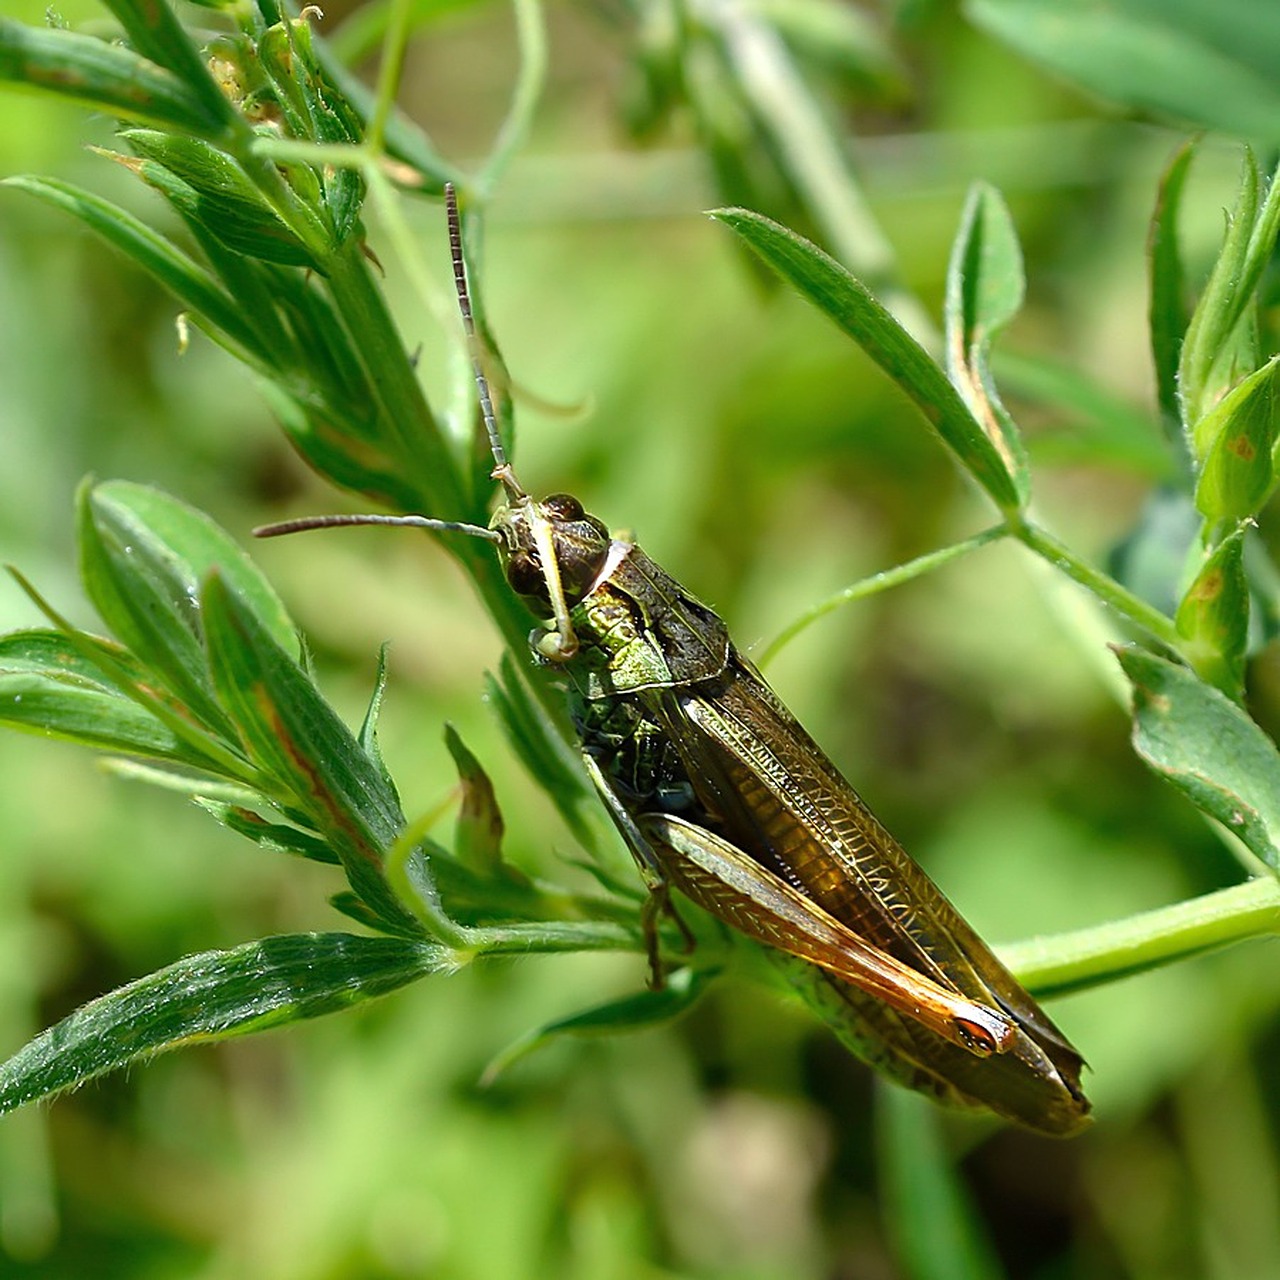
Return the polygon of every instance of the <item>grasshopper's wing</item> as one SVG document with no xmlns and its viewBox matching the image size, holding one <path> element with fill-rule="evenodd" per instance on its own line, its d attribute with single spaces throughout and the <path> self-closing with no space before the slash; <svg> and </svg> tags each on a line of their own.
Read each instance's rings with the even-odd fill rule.
<svg viewBox="0 0 1280 1280">
<path fill-rule="evenodd" d="M 958 997 L 868 944 L 793 887 L 732 845 L 687 819 L 654 812 L 633 815 L 590 753 L 583 753 L 587 770 L 634 858 L 657 907 L 666 903 L 667 888 L 672 885 L 704 909 L 748 936 L 823 968 L 871 996 L 906 1010 L 941 1037 L 981 1056 L 1007 1049 L 1015 1035 L 1010 1021 L 988 1008 Z M 660 968 L 651 934 L 650 957 L 656 978 Z"/>
<path fill-rule="evenodd" d="M 752 667 L 735 652 L 728 671 L 709 697 L 695 686 L 657 691 L 654 709 L 680 751 L 700 801 L 724 839 L 795 888 L 863 940 L 954 995 L 1008 1014 L 1046 1057 L 1069 1091 L 1079 1096 L 1080 1055 L 914 861 L 866 807 L 850 785 Z"/>
<path fill-rule="evenodd" d="M 982 1058 L 1009 1049 L 1016 1034 L 1012 1022 L 989 1007 L 964 999 L 864 941 L 815 903 L 742 851 L 694 822 L 667 814 L 645 813 L 635 823 L 670 883 L 695 902 L 742 933 L 832 973 L 869 996 L 898 1008 L 944 1039 Z"/>
</svg>

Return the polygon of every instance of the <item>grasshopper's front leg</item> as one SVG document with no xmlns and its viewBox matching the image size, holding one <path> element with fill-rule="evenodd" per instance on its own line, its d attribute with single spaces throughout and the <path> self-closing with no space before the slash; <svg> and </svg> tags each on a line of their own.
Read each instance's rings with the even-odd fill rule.
<svg viewBox="0 0 1280 1280">
<path fill-rule="evenodd" d="M 641 831 L 630 811 L 601 768 L 594 756 L 584 750 L 582 757 L 586 769 L 610 815 L 633 856 L 648 893 L 642 912 L 641 921 L 650 969 L 650 986 L 659 991 L 665 984 L 665 975 L 660 953 L 659 923 L 664 916 L 670 918 L 680 930 L 686 951 L 692 951 L 697 941 L 671 900 L 670 883 L 663 870 L 661 859 Z"/>
</svg>

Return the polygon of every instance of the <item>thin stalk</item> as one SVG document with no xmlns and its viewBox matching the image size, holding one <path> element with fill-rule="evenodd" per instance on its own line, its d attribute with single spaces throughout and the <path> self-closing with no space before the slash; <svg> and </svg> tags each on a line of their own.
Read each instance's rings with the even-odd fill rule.
<svg viewBox="0 0 1280 1280">
<path fill-rule="evenodd" d="M 1114 611 L 1164 645 L 1176 649 L 1182 643 L 1173 620 L 1129 591 L 1109 576 L 1080 558 L 1070 549 L 1038 526 L 1027 521 L 1011 520 L 1008 526 L 1008 533 L 1062 572 L 1083 586 Z"/>
<path fill-rule="evenodd" d="M 742 6 L 717 4 L 701 7 L 700 15 L 720 28 L 742 90 L 775 142 L 779 156 L 829 242 L 832 251 L 855 275 L 872 284 L 890 311 L 927 349 L 938 350 L 941 340 L 936 327 L 918 298 L 900 285 L 896 252 L 871 210 L 854 173 L 844 143 L 826 119 L 777 32 Z"/>
<path fill-rule="evenodd" d="M 378 78 L 373 109 L 369 116 L 365 131 L 365 142 L 371 153 L 376 154 L 383 152 L 387 123 L 393 110 L 398 93 L 411 26 L 412 0 L 392 0 L 388 25 L 382 44 Z"/>
<path fill-rule="evenodd" d="M 1219 891 L 1098 926 L 997 948 L 1002 958 L 1031 990 L 1047 995 L 1087 989 L 1237 941 L 1280 933 L 1280 883 L 1268 874 Z"/>
<path fill-rule="evenodd" d="M 527 136 L 545 85 L 548 59 L 545 22 L 539 0 L 513 0 L 519 53 L 517 77 L 509 109 L 495 138 L 486 161 L 476 178 L 474 186 L 482 199 L 487 199 L 500 175 L 517 149 Z"/>
<path fill-rule="evenodd" d="M 788 643 L 815 622 L 843 605 L 900 585 L 941 567 L 960 557 L 1009 535 L 1009 529 L 1002 524 L 987 529 L 963 541 L 923 555 L 890 569 L 876 573 L 849 586 L 817 603 L 800 615 L 777 635 L 765 648 L 756 660 L 762 668 L 766 667 Z"/>
</svg>

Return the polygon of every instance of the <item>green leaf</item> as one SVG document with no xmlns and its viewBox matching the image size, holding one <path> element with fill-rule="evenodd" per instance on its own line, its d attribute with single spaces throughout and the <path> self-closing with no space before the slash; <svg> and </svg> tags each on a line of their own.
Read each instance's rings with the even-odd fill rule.
<svg viewBox="0 0 1280 1280">
<path fill-rule="evenodd" d="M 880 1082 L 876 1094 L 876 1134 L 883 1188 L 885 1219 L 903 1275 L 913 1280 L 996 1280 L 1004 1273 L 940 1132 L 940 1118 L 935 1107 L 919 1095 Z"/>
<path fill-rule="evenodd" d="M 661 990 L 644 990 L 550 1022 L 525 1034 L 502 1051 L 489 1064 L 482 1075 L 483 1083 L 490 1084 L 517 1062 L 550 1043 L 565 1036 L 608 1036 L 641 1030 L 668 1023 L 683 1015 L 699 1002 L 720 974 L 719 969 L 697 969 L 687 967 L 671 972 Z"/>
<path fill-rule="evenodd" d="M 582 816 L 582 805 L 590 794 L 580 765 L 546 711 L 530 694 L 509 654 L 503 654 L 499 678 L 487 672 L 485 680 L 486 700 L 498 718 L 511 745 L 532 777 L 545 789 L 571 831 L 590 849 L 595 845 L 594 835 Z"/>
<path fill-rule="evenodd" d="M 298 236 L 281 220 L 238 164 L 222 151 L 199 139 L 146 129 L 127 129 L 120 135 L 143 161 L 138 166 L 138 175 L 165 195 L 183 215 L 232 250 L 258 260 L 311 269 L 324 274 L 322 265 Z"/>
<path fill-rule="evenodd" d="M 1195 489 L 1195 504 L 1208 521 L 1241 520 L 1257 513 L 1272 490 L 1274 478 L 1274 453 L 1278 435 L 1276 378 L 1280 363 L 1279 355 L 1241 381 L 1194 426 L 1194 435 L 1203 461 Z"/>
<path fill-rule="evenodd" d="M 341 860 L 337 853 L 321 839 L 292 825 L 270 822 L 257 813 L 238 804 L 227 803 L 220 800 L 197 797 L 197 803 L 221 824 L 268 850 L 285 853 L 330 865 L 341 865 Z"/>
<path fill-rule="evenodd" d="M 1243 560 L 1246 527 L 1240 526 L 1214 548 L 1206 558 L 1179 605 L 1175 620 L 1179 634 L 1186 639 L 1181 651 L 1200 677 L 1238 702 L 1242 698 L 1245 656 L 1249 630 L 1250 596 Z"/>
<path fill-rule="evenodd" d="M 399 805 L 399 794 L 394 781 L 386 765 L 379 746 L 377 728 L 387 682 L 387 661 L 389 645 L 384 643 L 380 646 L 374 688 L 358 736 L 359 745 L 378 770 L 387 789 Z"/>
<path fill-rule="evenodd" d="M 255 364 L 255 332 L 244 319 L 238 304 L 209 273 L 165 238 L 126 211 L 77 186 L 53 179 L 21 175 L 4 179 L 2 184 L 29 193 L 49 205 L 71 214 L 136 263 L 194 313 L 197 321 L 225 334 L 233 352 L 251 364 Z"/>
<path fill-rule="evenodd" d="M 1236 205 L 1230 216 L 1222 248 L 1194 310 L 1184 338 L 1178 377 L 1184 424 L 1196 463 L 1203 462 L 1210 441 L 1203 438 L 1201 424 L 1209 411 L 1240 374 L 1232 363 L 1224 369 L 1224 357 L 1233 357 L 1237 343 L 1231 341 L 1249 296 L 1239 288 L 1258 205 L 1258 172 L 1251 153 L 1246 153 Z"/>
<path fill-rule="evenodd" d="M 219 133 L 229 134 L 238 128 L 246 129 L 210 72 L 202 52 L 176 17 L 166 0 L 103 0 L 124 28 L 131 44 L 140 53 L 171 72 L 195 95 L 211 120 L 219 122 Z"/>
<path fill-rule="evenodd" d="M 80 631 L 63 618 L 19 571 L 11 567 L 9 571 L 29 598 L 58 627 L 57 637 L 74 655 L 68 666 L 70 681 L 65 678 L 57 655 L 49 644 L 51 665 L 45 674 L 65 684 L 82 680 L 88 688 L 124 695 L 167 731 L 181 749 L 171 758 L 254 790 L 257 779 L 236 747 L 197 723 L 181 699 L 158 687 L 154 674 L 143 668 L 134 655 L 107 641 Z M 73 720 L 64 726 L 69 731 L 88 732 L 93 716 L 122 714 L 115 727 L 124 735 L 122 743 L 132 742 L 149 755 L 156 740 L 153 730 L 137 727 L 129 713 L 102 703 L 92 707 L 82 701 L 75 707 L 63 708 Z M 20 645 L 25 660 L 16 668 L 25 674 L 42 671 L 32 663 L 31 645 Z M 50 705 L 46 713 L 53 718 L 57 710 Z"/>
<path fill-rule="evenodd" d="M 462 792 L 462 800 L 456 824 L 455 853 L 460 862 L 482 874 L 497 875 L 503 870 L 502 843 L 504 823 L 491 780 L 479 762 L 463 742 L 452 725 L 445 725 L 445 743 L 458 771 Z"/>
<path fill-rule="evenodd" d="M 290 130 L 297 136 L 313 138 L 322 143 L 359 144 L 363 139 L 364 128 L 355 110 L 329 80 L 316 56 L 310 23 L 304 18 L 273 25 L 258 42 L 260 65 L 269 78 L 288 117 Z M 358 168 L 328 166 L 316 173 L 339 245 L 357 224 L 364 193 L 364 179 Z"/>
<path fill-rule="evenodd" d="M 1230 699 L 1185 668 L 1132 646 L 1116 649 L 1118 659 L 1133 687 L 1134 711 L 1133 743 L 1136 751 L 1152 769 L 1189 797 L 1196 807 L 1231 830 L 1269 867 L 1280 871 L 1280 754 L 1265 733 Z"/>
<path fill-rule="evenodd" d="M 0 722 L 10 727 L 78 743 L 96 749 L 199 765 L 206 762 L 193 751 L 186 748 L 162 723 L 131 699 L 86 683 L 77 676 L 67 674 L 5 671 L 0 663 Z"/>
<path fill-rule="evenodd" d="M 225 738 L 232 738 L 231 726 L 216 699 L 205 656 L 199 598 L 199 581 L 217 565 L 261 612 L 273 635 L 293 637 L 289 620 L 273 591 L 231 539 L 204 514 L 148 487 L 117 481 L 82 489 L 79 501 L 79 536 L 83 579 L 91 601 L 116 635 L 200 721 Z"/>
<path fill-rule="evenodd" d="M 138 535 L 153 540 L 168 557 L 165 567 L 173 573 L 174 600 L 188 606 L 203 580 L 215 569 L 249 606 L 277 644 L 287 649 L 298 647 L 298 632 L 283 602 L 261 570 L 232 537 L 204 513 L 154 487 L 114 479 L 95 485 L 91 498 L 99 521 L 108 522 L 122 536 Z"/>
<path fill-rule="evenodd" d="M 1010 214 L 998 190 L 978 182 L 970 190 L 952 252 L 947 281 L 945 344 L 948 376 L 1000 454 L 1017 488 L 1022 506 L 1030 499 L 1030 478 L 1025 449 L 1018 428 L 1002 404 L 989 366 L 993 340 L 1019 312 L 1025 296 L 1025 279 L 1021 252 Z"/>
<path fill-rule="evenodd" d="M 1246 153 L 1240 191 L 1221 251 L 1188 326 L 1181 353 L 1179 380 L 1183 420 L 1196 462 L 1202 464 L 1213 441 L 1206 420 L 1213 407 L 1248 372 L 1255 370 L 1261 362 L 1258 350 L 1255 291 L 1273 251 L 1280 226 L 1280 183 L 1273 174 L 1265 199 L 1259 208 L 1257 170 L 1251 154 Z"/>
<path fill-rule="evenodd" d="M 334 1012 L 394 990 L 425 975 L 448 967 L 442 950 L 426 942 L 330 933 L 272 936 L 229 950 L 196 954 L 89 1003 L 30 1042 L 0 1067 L 0 1113 L 58 1092 L 161 1051 L 193 1043 L 219 1040 Z"/>
<path fill-rule="evenodd" d="M 1158 400 L 1165 437 L 1184 460 L 1187 455 L 1187 441 L 1182 429 L 1178 385 L 1180 354 L 1189 319 L 1179 241 L 1179 229 L 1182 201 L 1187 175 L 1196 152 L 1195 144 L 1187 142 L 1178 149 L 1163 173 L 1148 235 L 1150 269 L 1149 321 Z"/>
<path fill-rule="evenodd" d="M 1015 479 L 1000 452 L 929 354 L 851 274 L 810 242 L 765 217 L 742 209 L 721 209 L 710 215 L 732 228 L 768 264 L 851 336 L 912 398 L 958 460 L 1003 511 L 1018 510 L 1022 499 Z"/>
<path fill-rule="evenodd" d="M 413 916 L 398 902 L 383 873 L 383 858 L 405 824 L 399 805 L 379 771 L 306 674 L 220 574 L 214 573 L 206 582 L 201 597 L 211 669 L 222 704 L 233 718 L 250 757 L 292 794 L 309 819 L 340 856 L 350 884 L 379 917 L 400 926 L 413 925 Z"/>
<path fill-rule="evenodd" d="M 113 116 L 175 128 L 207 137 L 223 133 L 225 113 L 211 109 L 202 96 L 163 67 L 117 44 L 66 30 L 31 27 L 0 16 L 0 81 L 48 92 L 92 106 Z"/>
<path fill-rule="evenodd" d="M 1144 113 L 1271 144 L 1280 141 L 1280 94 L 1273 70 L 1280 61 L 1280 17 L 1272 6 L 1251 0 L 1158 0 L 1071 0 L 966 0 L 965 13 L 974 23 L 1037 62 L 1102 99 Z"/>
<path fill-rule="evenodd" d="M 22 672 L 63 677 L 117 695 L 124 692 L 89 655 L 96 651 L 113 666 L 124 667 L 135 678 L 142 679 L 142 671 L 124 648 L 110 641 L 82 633 L 80 637 L 82 647 L 76 647 L 61 631 L 46 629 L 31 629 L 0 635 L 0 670 L 9 673 Z"/>
</svg>

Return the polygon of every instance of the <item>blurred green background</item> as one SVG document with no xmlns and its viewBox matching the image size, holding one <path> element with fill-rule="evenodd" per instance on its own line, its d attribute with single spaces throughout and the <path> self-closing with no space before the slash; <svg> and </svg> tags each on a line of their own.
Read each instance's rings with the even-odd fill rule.
<svg viewBox="0 0 1280 1280">
<path fill-rule="evenodd" d="M 641 985 L 641 958 L 592 955 L 497 963 L 420 983 L 350 1015 L 166 1058 L 0 1123 L 0 1276 L 351 1278 L 716 1277 L 874 1280 L 899 1276 L 1254 1278 L 1280 1274 L 1276 950 L 1257 943 L 1053 1004 L 1052 1013 L 1089 1059 L 1097 1122 L 1082 1138 L 1059 1144 L 963 1117 L 941 1118 L 885 1090 L 805 1015 L 752 988 L 722 988 L 678 1026 L 613 1040 L 559 1042 L 481 1090 L 484 1064 L 530 1026 Z M 839 586 L 976 531 L 989 515 L 887 380 L 806 305 L 766 283 L 703 210 L 720 202 L 705 159 L 680 121 L 639 146 L 623 126 L 637 86 L 621 4 L 549 4 L 549 85 L 532 134 L 494 194 L 480 289 L 516 385 L 525 484 L 573 491 L 720 611 L 748 650 Z M 1074 595 L 1012 546 L 999 545 L 906 588 L 838 612 L 783 652 L 769 678 L 887 823 L 992 942 L 1093 924 L 1235 881 L 1239 870 L 1192 809 L 1136 762 L 1102 641 L 1083 630 Z M 1071 544 L 1100 559 L 1125 533 L 1162 471 L 1146 344 L 1144 238 L 1160 171 L 1183 133 L 1109 110 L 1024 61 L 944 4 L 920 1 L 865 12 L 897 57 L 898 74 L 874 86 L 834 64 L 823 82 L 905 280 L 937 315 L 950 242 L 969 181 L 987 178 L 1008 198 L 1027 254 L 1030 298 L 1004 347 L 1074 371 L 1105 402 L 1100 413 L 1028 410 L 1041 517 Z M 288 452 L 246 375 L 200 336 L 180 352 L 172 301 L 84 231 L 17 193 L 0 191 L 0 551 L 83 624 L 73 558 L 72 493 L 85 473 L 152 482 L 205 509 L 240 537 L 261 521 L 337 504 Z M 335 927 L 336 871 L 250 849 L 180 800 L 105 776 L 81 750 L 11 735 L 0 738 L 0 1048 L 6 1053 L 84 1000 L 185 954 L 274 932 Z M 367 529 L 263 546 L 256 552 L 306 631 L 326 690 L 358 721 L 383 639 L 394 642 L 381 744 L 411 816 L 440 802 L 454 784 L 441 730 L 451 720 L 494 776 L 517 865 L 554 868 L 577 849 L 513 760 L 479 695 L 499 645 L 451 564 L 422 539 Z M 483 156 L 504 113 L 518 54 L 507 6 L 427 4 L 400 100 L 458 164 Z M 166 211 L 84 144 L 109 142 L 112 125 L 59 102 L 8 93 L 0 99 L 0 172 L 55 173 L 162 221 Z M 1205 145 L 1183 234 L 1191 263 L 1211 261 L 1241 157 L 1233 141 Z M 957 1166 L 970 1249 L 921 1258 L 931 1179 Z M 430 388 L 440 383 L 445 340 L 392 266 L 385 283 Z M 436 204 L 410 204 L 408 212 L 446 288 L 443 216 Z M 4 629 L 39 621 L 7 580 L 0 588 Z M 1274 725 L 1275 676 L 1265 665 L 1255 681 L 1260 719 Z M 80 0 L 58 7 L 70 25 L 102 22 L 103 11 Z M 39 24 L 43 6 L 10 0 L 5 10 Z"/>
</svg>

